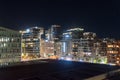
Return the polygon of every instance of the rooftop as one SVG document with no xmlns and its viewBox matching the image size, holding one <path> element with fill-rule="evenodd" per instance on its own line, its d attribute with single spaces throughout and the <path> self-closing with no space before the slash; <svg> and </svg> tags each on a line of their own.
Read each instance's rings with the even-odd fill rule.
<svg viewBox="0 0 120 80">
<path fill-rule="evenodd" d="M 86 79 L 99 75 L 106 73 L 110 73 L 108 72 L 111 71 L 119 69 L 120 67 L 116 66 L 107 65 L 99 64 L 86 63 L 80 62 L 67 61 L 57 60 L 39 60 L 35 61 L 32 61 L 17 63 L 13 65 L 11 64 L 10 66 L 6 67 L 4 67 L 0 68 L 0 80 L 81 80 Z"/>
</svg>

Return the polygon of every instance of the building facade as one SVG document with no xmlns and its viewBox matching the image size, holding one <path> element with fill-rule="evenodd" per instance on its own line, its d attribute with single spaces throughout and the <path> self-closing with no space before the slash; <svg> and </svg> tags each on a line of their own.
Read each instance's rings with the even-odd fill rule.
<svg viewBox="0 0 120 80">
<path fill-rule="evenodd" d="M 6 63 L 13 62 L 17 62 L 21 61 L 21 34 L 19 32 L 9 29 L 2 27 L 0 27 L 0 63 Z"/>
<path fill-rule="evenodd" d="M 40 49 L 41 45 L 41 37 L 44 31 L 44 29 L 40 27 L 33 27 L 26 30 L 22 31 L 20 31 L 22 35 L 22 59 L 25 60 L 40 58 L 41 55 L 40 52 L 41 47 Z"/>
<path fill-rule="evenodd" d="M 117 64 L 119 64 L 119 58 L 120 50 L 118 41 L 114 40 L 115 41 L 109 42 L 107 44 L 107 53 L 108 63 Z"/>
</svg>

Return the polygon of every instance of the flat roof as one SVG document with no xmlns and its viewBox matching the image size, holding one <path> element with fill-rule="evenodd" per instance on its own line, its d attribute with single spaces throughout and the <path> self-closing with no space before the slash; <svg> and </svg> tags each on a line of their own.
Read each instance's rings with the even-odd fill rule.
<svg viewBox="0 0 120 80">
<path fill-rule="evenodd" d="M 116 70 L 120 68 L 119 66 L 115 66 L 100 64 L 96 64 L 80 62 L 69 61 L 57 60 L 36 60 L 38 61 L 33 61 L 23 62 L 17 63 L 13 65 L 13 64 L 7 67 L 4 67 L 0 68 L 0 80 L 81 80 L 96 76 L 101 74 L 108 73 L 110 72 L 108 71 L 111 71 Z"/>
</svg>

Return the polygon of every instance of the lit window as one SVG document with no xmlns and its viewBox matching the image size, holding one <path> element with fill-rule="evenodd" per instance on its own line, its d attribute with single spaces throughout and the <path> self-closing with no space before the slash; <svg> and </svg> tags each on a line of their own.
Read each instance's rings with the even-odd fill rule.
<svg viewBox="0 0 120 80">
<path fill-rule="evenodd" d="M 4 47 L 6 47 L 6 43 L 4 43 Z"/>
<path fill-rule="evenodd" d="M 108 47 L 113 47 L 113 45 L 108 45 Z"/>
<path fill-rule="evenodd" d="M 116 61 L 116 63 L 119 63 L 119 61 Z"/>
<path fill-rule="evenodd" d="M 1 41 L 3 42 L 3 37 Z"/>
<path fill-rule="evenodd" d="M 75 47 L 74 43 L 72 47 L 74 48 Z"/>
<path fill-rule="evenodd" d="M 118 60 L 120 59 L 118 58 L 117 58 Z"/>
<path fill-rule="evenodd" d="M 118 45 L 115 47 L 120 47 Z"/>
</svg>

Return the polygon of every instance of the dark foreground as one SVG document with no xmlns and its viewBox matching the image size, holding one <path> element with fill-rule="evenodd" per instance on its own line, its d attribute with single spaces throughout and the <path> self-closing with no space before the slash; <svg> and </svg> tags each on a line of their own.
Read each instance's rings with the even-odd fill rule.
<svg viewBox="0 0 120 80">
<path fill-rule="evenodd" d="M 63 61 L 57 60 L 38 60 L 40 61 L 25 62 L 21 63 L 17 63 L 17 65 L 13 66 L 6 67 L 2 68 L 0 68 L 0 80 L 81 80 L 89 78 L 95 76 L 105 73 L 109 73 L 109 71 L 115 70 L 119 68 L 118 66 L 114 66 L 98 64 L 94 64 L 78 62 Z M 21 65 L 22 64 L 24 65 Z"/>
</svg>

